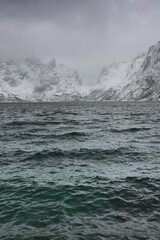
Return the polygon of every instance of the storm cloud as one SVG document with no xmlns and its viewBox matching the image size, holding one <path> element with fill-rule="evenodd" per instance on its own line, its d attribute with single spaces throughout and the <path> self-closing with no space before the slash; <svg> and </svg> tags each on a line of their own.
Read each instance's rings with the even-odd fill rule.
<svg viewBox="0 0 160 240">
<path fill-rule="evenodd" d="M 91 84 L 95 82 L 102 67 L 113 62 L 118 60 L 122 61 L 131 59 L 138 54 L 146 50 L 151 45 L 160 40 L 160 32 L 159 28 L 160 20 L 160 0 L 0 0 L 0 54 L 10 56 L 35 56 L 40 58 L 45 61 L 55 58 L 59 62 L 63 63 L 78 70 L 83 79 L 84 83 Z"/>
</svg>

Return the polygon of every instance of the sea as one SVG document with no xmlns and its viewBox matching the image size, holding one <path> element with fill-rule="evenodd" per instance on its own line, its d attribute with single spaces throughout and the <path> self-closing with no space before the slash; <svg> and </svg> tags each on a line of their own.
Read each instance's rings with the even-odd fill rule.
<svg viewBox="0 0 160 240">
<path fill-rule="evenodd" d="M 138 240 L 160 240 L 160 102 L 58 102 L 56 103 L 0 103 L 0 240 L 6 240 Z"/>
</svg>

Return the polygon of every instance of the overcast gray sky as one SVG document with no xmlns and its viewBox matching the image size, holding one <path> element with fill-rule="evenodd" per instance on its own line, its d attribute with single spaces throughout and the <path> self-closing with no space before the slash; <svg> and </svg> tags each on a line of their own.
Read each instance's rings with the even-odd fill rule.
<svg viewBox="0 0 160 240">
<path fill-rule="evenodd" d="M 91 84 L 95 82 L 103 66 L 111 63 L 116 60 L 130 60 L 138 54 L 144 51 L 151 45 L 160 40 L 160 0 L 0 0 L 0 55 L 30 55 L 38 57 L 45 61 L 54 58 L 58 61 L 78 70 L 84 83 Z"/>
</svg>

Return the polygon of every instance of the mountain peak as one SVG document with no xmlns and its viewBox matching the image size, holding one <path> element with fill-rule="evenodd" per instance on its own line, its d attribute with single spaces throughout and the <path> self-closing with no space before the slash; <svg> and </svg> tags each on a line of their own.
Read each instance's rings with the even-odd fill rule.
<svg viewBox="0 0 160 240">
<path fill-rule="evenodd" d="M 160 94 L 160 41 L 154 45 L 150 46 L 146 54 L 141 54 L 134 58 L 132 62 L 125 63 L 121 63 L 117 62 L 103 68 L 98 79 L 99 84 L 97 87 L 97 94 L 95 97 L 95 88 L 94 91 L 94 98 L 98 100 L 143 100 L 141 99 L 148 100 L 159 100 Z M 92 97 L 92 91 L 91 94 Z"/>
<path fill-rule="evenodd" d="M 0 78 L 4 85 L 3 89 L 3 93 L 5 93 L 5 88 L 9 93 L 8 89 L 20 98 L 25 100 L 36 101 L 40 100 L 45 101 L 72 100 L 76 96 L 80 97 L 81 93 L 81 80 L 77 71 L 72 70 L 65 65 L 61 64 L 56 65 L 55 58 L 46 64 L 41 63 L 39 59 L 31 57 L 18 62 L 12 62 L 9 58 L 8 63 L 4 62 L 3 65 L 3 59 L 1 60 L 0 69 Z M 1 85 L 0 89 L 2 89 Z"/>
<path fill-rule="evenodd" d="M 53 59 L 46 64 L 49 66 L 55 68 L 56 66 L 56 61 L 57 60 Z"/>
</svg>

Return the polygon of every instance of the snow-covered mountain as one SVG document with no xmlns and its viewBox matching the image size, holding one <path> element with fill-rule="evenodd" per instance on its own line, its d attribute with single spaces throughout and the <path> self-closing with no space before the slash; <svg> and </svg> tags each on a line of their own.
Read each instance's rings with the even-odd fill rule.
<svg viewBox="0 0 160 240">
<path fill-rule="evenodd" d="M 116 62 L 109 66 L 103 68 L 97 82 L 97 84 L 92 90 L 90 94 L 90 98 L 98 101 L 102 100 L 111 100 L 115 101 L 120 100 L 160 100 L 160 41 L 155 45 L 151 46 L 146 54 L 142 54 L 137 57 L 132 61 L 127 63 L 123 62 Z"/>
<path fill-rule="evenodd" d="M 46 64 L 41 63 L 38 59 L 31 58 L 18 61 L 0 59 L 0 92 L 1 100 L 11 100 L 10 95 L 12 95 L 13 100 L 17 98 L 30 101 L 69 101 L 81 99 L 83 96 L 83 89 L 82 82 L 77 71 L 75 71 L 62 64 L 56 64 L 55 59 Z M 8 98 L 6 94 L 9 94 Z"/>
<path fill-rule="evenodd" d="M 105 101 L 109 100 L 113 101 L 122 100 L 160 100 L 160 41 L 157 44 L 150 47 L 147 53 L 140 55 L 130 62 L 116 62 L 103 68 L 97 81 L 97 84 L 89 89 L 89 88 L 83 85 L 78 73 L 79 72 L 73 70 L 62 64 L 57 64 L 54 59 L 44 65 L 39 59 L 31 58 L 17 61 L 13 60 L 0 59 L 0 101 L 16 101 L 20 100 L 35 101 L 74 101 L 78 100 L 95 101 Z"/>
<path fill-rule="evenodd" d="M 0 80 L 0 102 L 3 101 L 19 101 L 21 100 L 17 97 L 19 96 L 16 96 L 4 82 Z"/>
</svg>

